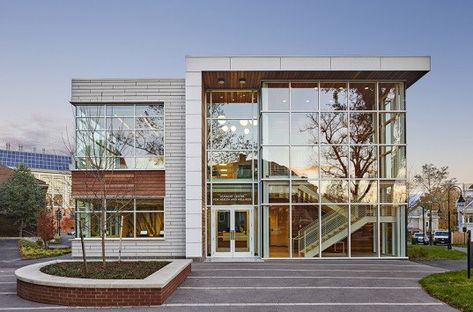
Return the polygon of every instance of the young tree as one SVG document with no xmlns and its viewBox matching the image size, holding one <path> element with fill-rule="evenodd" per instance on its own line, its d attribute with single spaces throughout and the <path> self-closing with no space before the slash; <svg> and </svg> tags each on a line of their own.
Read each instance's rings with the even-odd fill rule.
<svg viewBox="0 0 473 312">
<path fill-rule="evenodd" d="M 44 209 L 46 205 L 46 193 L 47 187 L 41 186 L 37 179 L 33 175 L 29 169 L 21 163 L 13 172 L 6 182 L 0 187 L 0 206 L 6 215 L 14 219 L 19 231 L 19 236 L 23 237 L 23 230 L 27 227 L 33 227 L 36 223 L 37 216 L 41 209 Z"/>
<path fill-rule="evenodd" d="M 55 232 L 54 219 L 52 211 L 48 209 L 44 209 L 40 211 L 40 212 L 37 219 L 37 235 L 42 239 L 44 244 L 44 248 L 48 249 L 48 241 L 54 238 Z"/>
</svg>

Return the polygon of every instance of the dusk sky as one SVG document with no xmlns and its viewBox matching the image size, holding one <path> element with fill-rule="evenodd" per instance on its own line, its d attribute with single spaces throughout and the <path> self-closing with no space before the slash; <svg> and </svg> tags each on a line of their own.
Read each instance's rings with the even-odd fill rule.
<svg viewBox="0 0 473 312">
<path fill-rule="evenodd" d="M 73 128 L 70 100 L 70 83 L 72 78 L 99 78 L 184 77 L 184 55 L 431 55 L 433 70 L 407 91 L 407 130 L 409 169 L 414 174 L 424 162 L 449 167 L 452 175 L 462 181 L 473 181 L 473 21 L 473 1 L 365 1 L 241 1 L 58 1 L 0 1 L 0 149 L 9 141 L 14 149 L 19 143 L 28 148 L 46 149 L 50 151 L 63 149 L 62 137 Z"/>
</svg>

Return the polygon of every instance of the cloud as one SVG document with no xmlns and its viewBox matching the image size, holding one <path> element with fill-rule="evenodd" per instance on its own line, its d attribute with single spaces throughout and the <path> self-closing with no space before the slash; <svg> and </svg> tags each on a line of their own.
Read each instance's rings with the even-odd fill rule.
<svg viewBox="0 0 473 312">
<path fill-rule="evenodd" d="M 19 145 L 23 146 L 24 150 L 30 151 L 34 149 L 38 151 L 44 149 L 48 152 L 64 152 L 66 149 L 64 144 L 64 140 L 66 136 L 66 127 L 70 133 L 70 131 L 73 127 L 72 121 L 66 120 L 58 120 L 46 115 L 38 113 L 34 113 L 20 121 L 17 120 L 13 121 L 12 120 L 4 122 L 0 125 L 0 148 L 4 148 L 8 142 L 11 146 L 11 150 L 17 150 Z"/>
</svg>

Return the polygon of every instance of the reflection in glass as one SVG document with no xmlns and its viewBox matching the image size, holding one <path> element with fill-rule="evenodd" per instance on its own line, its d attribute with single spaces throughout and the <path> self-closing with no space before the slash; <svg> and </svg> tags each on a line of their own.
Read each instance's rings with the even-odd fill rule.
<svg viewBox="0 0 473 312">
<path fill-rule="evenodd" d="M 136 237 L 164 237 L 164 219 L 163 221 L 164 213 L 162 212 L 140 212 L 136 214 Z"/>
<path fill-rule="evenodd" d="M 164 211 L 164 199 L 162 198 L 156 198 L 154 199 L 136 199 L 136 210 L 139 211 Z"/>
<path fill-rule="evenodd" d="M 293 179 L 303 179 L 314 180 L 318 178 L 320 173 L 318 165 L 318 147 L 291 147 L 291 152 L 290 156 L 291 164 L 291 173 Z"/>
<path fill-rule="evenodd" d="M 107 237 L 120 237 L 120 228 L 121 230 L 121 237 L 134 237 L 134 219 L 133 212 L 123 212 L 119 213 L 107 213 Z"/>
<path fill-rule="evenodd" d="M 136 115 L 137 116 L 164 116 L 164 104 L 138 104 L 140 105 L 135 105 Z"/>
<path fill-rule="evenodd" d="M 377 174 L 377 161 L 376 163 L 377 155 L 377 150 L 375 146 L 357 146 L 353 145 L 349 147 L 351 151 L 350 156 L 351 167 L 350 168 L 350 176 L 354 178 L 376 178 Z"/>
<path fill-rule="evenodd" d="M 348 162 L 348 146 L 344 145 L 332 145 L 328 146 L 320 146 L 320 168 L 322 177 L 333 178 L 348 178 L 348 169 L 349 171 Z"/>
<path fill-rule="evenodd" d="M 350 82 L 349 99 L 350 110 L 376 110 L 376 84 L 367 82 L 354 83 Z"/>
<path fill-rule="evenodd" d="M 216 244 L 216 252 L 230 252 L 231 248 L 230 243 L 231 243 L 230 234 L 231 230 L 230 225 L 231 222 L 230 211 L 226 210 L 217 210 L 215 214 L 215 218 L 216 218 L 215 222 L 217 225 L 217 229 L 216 234 L 217 236 L 215 240 Z"/>
<path fill-rule="evenodd" d="M 389 145 L 390 144 L 405 144 L 405 113 L 380 113 L 380 143 Z"/>
<path fill-rule="evenodd" d="M 318 186 L 318 181 L 292 181 L 292 203 L 316 203 L 319 201 Z"/>
<path fill-rule="evenodd" d="M 348 205 L 343 205 L 327 204 L 321 206 L 322 212 L 322 218 L 321 222 L 322 234 L 322 257 L 348 257 Z"/>
<path fill-rule="evenodd" d="M 269 227 L 268 229 L 269 233 L 269 257 L 289 257 L 289 206 L 267 206 L 268 211 Z"/>
<path fill-rule="evenodd" d="M 406 178 L 406 148 L 403 146 L 380 146 L 380 172 L 379 174 L 380 178 Z"/>
<path fill-rule="evenodd" d="M 291 111 L 305 111 L 310 112 L 318 110 L 318 83 L 294 82 L 291 85 Z"/>
<path fill-rule="evenodd" d="M 263 98 L 262 107 L 262 111 L 283 110 L 289 110 L 289 83 L 264 83 L 262 90 L 262 100 Z"/>
<path fill-rule="evenodd" d="M 133 117 L 135 114 L 134 105 L 107 105 L 106 112 L 107 112 L 107 116 L 121 117 L 125 116 L 129 116 Z"/>
<path fill-rule="evenodd" d="M 377 257 L 377 205 L 351 205 L 351 257 Z"/>
<path fill-rule="evenodd" d="M 76 108 L 76 116 L 79 117 L 104 116 L 105 114 L 105 106 L 103 105 L 77 105 Z"/>
<path fill-rule="evenodd" d="M 249 210 L 240 211 L 235 209 L 235 225 L 234 223 L 235 229 L 235 252 L 250 252 L 250 243 L 249 226 L 250 228 L 249 219 Z"/>
<path fill-rule="evenodd" d="M 319 251 L 320 234 L 319 233 L 320 226 L 319 221 L 319 205 L 296 205 L 292 207 L 292 230 L 293 252 L 293 257 L 312 257 L 318 255 Z"/>
<path fill-rule="evenodd" d="M 123 131 L 127 131 L 131 130 L 132 131 L 135 127 L 135 119 L 132 117 L 116 117 L 112 118 L 107 118 L 106 120 L 107 128 L 108 130 Z"/>
<path fill-rule="evenodd" d="M 318 113 L 291 113 L 291 145 L 303 145 L 318 144 L 318 126 L 317 128 L 318 120 Z"/>
<path fill-rule="evenodd" d="M 407 189 L 405 181 L 397 181 L 382 180 L 380 183 L 380 203 L 405 203 L 407 200 Z"/>
<path fill-rule="evenodd" d="M 351 180 L 350 184 L 350 188 L 351 202 L 358 203 L 377 203 L 377 180 Z"/>
<path fill-rule="evenodd" d="M 380 205 L 380 230 L 381 256 L 386 257 L 399 256 L 403 254 L 404 244 L 405 236 L 405 206 L 391 205 Z"/>
<path fill-rule="evenodd" d="M 146 157 L 144 158 L 140 157 L 135 158 L 135 167 L 138 169 L 163 169 L 164 167 L 164 156 L 157 156 L 153 157 Z"/>
<path fill-rule="evenodd" d="M 256 98 L 257 100 L 257 94 L 253 92 L 209 92 L 207 95 L 207 99 L 208 117 L 218 119 L 244 119 L 246 118 L 253 119 L 258 116 Z"/>
<path fill-rule="evenodd" d="M 347 110 L 347 84 L 338 82 L 324 82 L 320 84 L 320 110 L 330 111 Z"/>
<path fill-rule="evenodd" d="M 216 150 L 235 150 L 254 149 L 257 145 L 257 140 L 258 132 L 257 123 L 252 120 L 231 120 L 221 119 L 217 120 L 208 120 L 209 128 L 208 139 L 209 137 L 209 149 Z"/>
<path fill-rule="evenodd" d="M 78 213 L 77 215 L 78 223 L 79 225 L 82 221 L 82 228 L 78 226 L 78 237 L 80 237 L 83 233 L 84 237 L 100 237 L 101 235 L 101 214 L 99 213 Z M 82 233 L 81 232 L 82 229 Z"/>
<path fill-rule="evenodd" d="M 129 211 L 133 212 L 134 208 L 134 199 L 130 198 L 131 199 L 107 199 L 106 204 L 106 209 L 111 212 L 113 211 L 117 212 L 124 211 Z"/>
<path fill-rule="evenodd" d="M 285 113 L 264 113 L 262 116 L 262 132 L 263 136 L 262 140 L 262 144 L 289 144 L 289 114 Z"/>
<path fill-rule="evenodd" d="M 377 144 L 377 135 L 376 131 L 377 127 L 376 122 L 376 113 L 350 113 L 350 140 L 351 144 Z"/>
<path fill-rule="evenodd" d="M 263 147 L 262 151 L 263 169 L 263 177 L 267 178 L 274 177 L 289 177 L 289 147 Z"/>
<path fill-rule="evenodd" d="M 210 175 L 213 180 L 228 179 L 252 180 L 254 175 L 253 170 L 253 164 L 256 164 L 254 153 L 246 151 L 236 152 L 232 152 L 209 152 L 209 165 L 211 169 Z"/>
<path fill-rule="evenodd" d="M 337 113 L 334 112 L 330 113 L 320 113 L 320 123 L 314 125 L 320 128 L 320 142 L 323 144 L 348 144 L 348 117 L 347 113 Z"/>
<path fill-rule="evenodd" d="M 273 181 L 269 182 L 263 182 L 263 203 L 289 203 L 289 182 L 283 181 Z"/>
<path fill-rule="evenodd" d="M 404 87 L 402 83 L 379 83 L 379 109 L 388 111 L 399 110 L 405 110 Z"/>
<path fill-rule="evenodd" d="M 321 181 L 321 187 L 320 185 L 321 190 L 322 202 L 328 202 L 339 203 L 348 202 L 349 198 L 348 193 L 348 180 L 334 180 L 332 181 Z"/>
</svg>

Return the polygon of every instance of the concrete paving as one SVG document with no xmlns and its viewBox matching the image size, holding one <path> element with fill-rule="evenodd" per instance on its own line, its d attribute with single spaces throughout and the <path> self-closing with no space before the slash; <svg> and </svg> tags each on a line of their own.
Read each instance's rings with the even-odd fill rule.
<svg viewBox="0 0 473 312">
<path fill-rule="evenodd" d="M 287 311 L 356 312 L 375 311 L 392 312 L 396 311 L 409 312 L 427 311 L 432 312 L 447 312 L 456 310 L 427 295 L 417 282 L 421 277 L 434 272 L 442 272 L 443 269 L 413 262 L 397 260 L 310 260 L 296 260 L 292 261 L 266 261 L 262 263 L 194 263 L 192 267 L 193 271 L 187 280 L 169 297 L 164 306 L 156 307 L 146 307 L 100 308 L 101 312 L 122 311 L 132 311 L 136 312 L 155 311 L 171 312 L 184 311 Z M 41 304 L 27 301 L 16 296 L 16 284 L 14 273 L 15 268 L 31 263 L 22 260 L 10 261 L 17 259 L 18 255 L 14 252 L 13 243 L 0 242 L 0 311 L 95 311 L 97 308 L 64 307 Z"/>
</svg>

